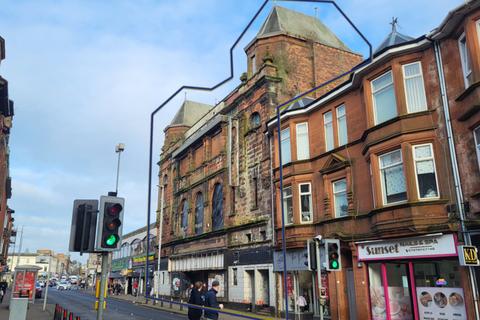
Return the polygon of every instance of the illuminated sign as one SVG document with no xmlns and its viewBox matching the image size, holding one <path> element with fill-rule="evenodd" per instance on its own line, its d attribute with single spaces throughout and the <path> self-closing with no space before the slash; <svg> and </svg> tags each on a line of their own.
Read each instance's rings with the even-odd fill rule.
<svg viewBox="0 0 480 320">
<path fill-rule="evenodd" d="M 480 261 L 479 261 L 477 248 L 475 246 L 471 246 L 461 245 L 463 246 L 458 246 L 459 259 L 460 265 L 465 266 L 480 266 Z"/>
</svg>

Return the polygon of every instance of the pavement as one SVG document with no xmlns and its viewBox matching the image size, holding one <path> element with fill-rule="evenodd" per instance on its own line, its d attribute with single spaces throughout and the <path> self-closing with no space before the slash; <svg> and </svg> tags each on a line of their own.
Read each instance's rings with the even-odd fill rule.
<svg viewBox="0 0 480 320">
<path fill-rule="evenodd" d="M 43 311 L 43 299 L 41 300 L 37 299 L 35 303 L 30 303 L 28 307 L 27 316 L 27 320 L 53 320 L 54 305 L 47 305 L 45 311 Z M 7 320 L 9 317 L 9 311 L 10 291 L 7 291 L 2 303 L 0 305 L 0 320 Z"/>
</svg>

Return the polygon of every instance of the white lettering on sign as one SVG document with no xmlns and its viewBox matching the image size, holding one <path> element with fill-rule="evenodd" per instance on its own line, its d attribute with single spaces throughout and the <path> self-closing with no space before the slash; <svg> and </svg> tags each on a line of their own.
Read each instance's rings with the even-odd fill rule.
<svg viewBox="0 0 480 320">
<path fill-rule="evenodd" d="M 420 237 L 395 239 L 384 241 L 375 241 L 362 243 L 358 243 L 358 261 L 370 260 L 408 258 L 440 257 L 457 256 L 455 241 L 453 234 L 447 234 L 445 235 L 436 235 Z"/>
</svg>

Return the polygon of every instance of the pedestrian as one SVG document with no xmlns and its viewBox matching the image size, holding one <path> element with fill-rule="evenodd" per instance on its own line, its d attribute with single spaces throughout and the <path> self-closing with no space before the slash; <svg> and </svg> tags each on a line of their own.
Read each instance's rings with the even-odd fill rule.
<svg viewBox="0 0 480 320">
<path fill-rule="evenodd" d="M 138 287 L 138 283 L 136 279 L 133 284 L 133 295 L 136 296 L 137 296 Z"/>
<path fill-rule="evenodd" d="M 193 282 L 192 284 L 190 284 L 186 290 L 186 296 L 184 296 L 188 299 L 190 298 L 192 290 L 193 290 L 194 286 Z"/>
<path fill-rule="evenodd" d="M 303 295 L 299 295 L 297 299 L 297 304 L 299 307 L 301 312 L 305 312 L 306 306 L 307 306 L 307 302 L 304 296 Z"/>
<path fill-rule="evenodd" d="M 194 305 L 203 306 L 204 304 L 204 300 L 202 297 L 202 291 L 203 285 L 201 281 L 197 281 L 193 287 L 190 293 L 190 297 L 189 298 L 188 303 Z M 188 312 L 188 319 L 191 320 L 200 320 L 203 312 L 202 309 L 197 308 L 189 307 Z"/>
<path fill-rule="evenodd" d="M 211 289 L 206 293 L 205 298 L 205 303 L 206 307 L 218 309 L 223 309 L 223 304 L 219 304 L 217 300 L 217 295 L 220 288 L 220 285 L 218 280 L 213 280 Z M 205 309 L 204 314 L 207 319 L 217 320 L 219 316 L 219 312 L 212 310 L 206 310 Z"/>
<path fill-rule="evenodd" d="M 3 287 L 0 287 L 0 304 L 3 303 L 3 299 L 5 294 L 4 289 Z"/>
</svg>

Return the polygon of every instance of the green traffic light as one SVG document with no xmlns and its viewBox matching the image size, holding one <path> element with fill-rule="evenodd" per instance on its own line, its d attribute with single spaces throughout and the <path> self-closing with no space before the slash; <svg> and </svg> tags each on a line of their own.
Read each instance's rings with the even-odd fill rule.
<svg viewBox="0 0 480 320">
<path fill-rule="evenodd" d="M 337 260 L 332 260 L 331 263 L 331 269 L 337 269 L 339 268 L 339 264 Z"/>
<path fill-rule="evenodd" d="M 112 234 L 113 235 L 109 235 L 106 239 L 105 243 L 109 246 L 113 246 L 114 245 L 118 242 L 118 238 L 117 236 Z"/>
</svg>

